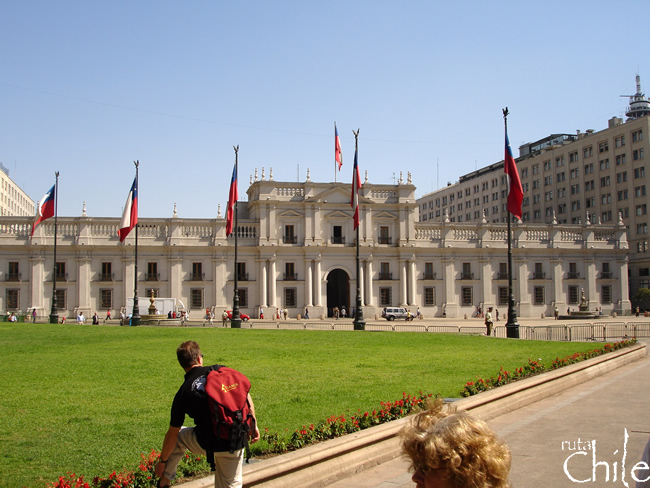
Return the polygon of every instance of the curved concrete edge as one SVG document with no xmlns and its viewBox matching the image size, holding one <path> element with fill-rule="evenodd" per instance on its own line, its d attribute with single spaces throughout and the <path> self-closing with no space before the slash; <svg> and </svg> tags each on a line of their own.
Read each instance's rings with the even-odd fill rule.
<svg viewBox="0 0 650 488">
<path fill-rule="evenodd" d="M 334 481 L 364 470 L 399 456 L 401 452 L 398 434 L 404 424 L 410 421 L 408 417 L 338 438 L 312 445 L 296 451 L 266 459 L 244 466 L 244 487 L 282 488 L 287 486 L 322 487 Z M 457 410 L 468 410 L 485 420 L 504 414 L 616 369 L 647 356 L 646 344 L 637 344 L 598 357 L 525 379 L 454 402 Z M 184 488 L 205 488 L 213 486 L 213 477 L 211 476 L 180 485 Z"/>
</svg>

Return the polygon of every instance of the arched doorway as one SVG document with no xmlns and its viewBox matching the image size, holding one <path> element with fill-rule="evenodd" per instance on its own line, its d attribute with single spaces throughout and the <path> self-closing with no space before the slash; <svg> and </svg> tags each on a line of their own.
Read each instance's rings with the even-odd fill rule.
<svg viewBox="0 0 650 488">
<path fill-rule="evenodd" d="M 332 316 L 334 307 L 340 308 L 345 307 L 348 316 L 350 316 L 350 287 L 348 274 L 343 269 L 334 269 L 327 275 L 327 303 L 328 317 Z"/>
</svg>

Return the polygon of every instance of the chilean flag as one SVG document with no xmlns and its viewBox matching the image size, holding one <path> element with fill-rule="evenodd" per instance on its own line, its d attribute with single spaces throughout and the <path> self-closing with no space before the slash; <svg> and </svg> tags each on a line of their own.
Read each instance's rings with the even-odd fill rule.
<svg viewBox="0 0 650 488">
<path fill-rule="evenodd" d="M 238 199 L 237 178 L 237 166 L 235 163 L 233 170 L 229 194 L 229 198 L 227 206 L 226 236 L 228 236 L 232 233 L 234 221 L 234 207 Z"/>
<path fill-rule="evenodd" d="M 354 225 L 353 229 L 356 230 L 359 226 L 359 219 L 358 196 L 358 191 L 361 187 L 360 176 L 357 159 L 357 149 L 355 148 L 354 164 L 353 173 L 352 185 L 351 204 L 354 213 L 353 217 L 354 221 Z"/>
<path fill-rule="evenodd" d="M 518 171 L 511 149 L 506 129 L 505 140 L 505 160 L 504 169 L 508 179 L 507 209 L 512 215 L 521 220 L 522 214 L 523 190 Z"/>
<path fill-rule="evenodd" d="M 38 212 L 39 214 L 37 220 L 33 223 L 31 235 L 33 236 L 34 231 L 37 225 L 45 220 L 54 216 L 55 212 L 55 186 L 53 186 L 43 197 L 38 204 Z"/>
<path fill-rule="evenodd" d="M 120 227 L 118 231 L 120 242 L 123 242 L 132 229 L 137 225 L 138 217 L 138 208 L 137 204 L 138 194 L 137 196 L 138 191 L 137 176 L 133 183 L 126 201 L 122 218 L 120 222 Z"/>
<path fill-rule="evenodd" d="M 338 163 L 339 172 L 342 166 L 342 154 L 340 140 L 335 122 L 335 162 Z"/>
</svg>

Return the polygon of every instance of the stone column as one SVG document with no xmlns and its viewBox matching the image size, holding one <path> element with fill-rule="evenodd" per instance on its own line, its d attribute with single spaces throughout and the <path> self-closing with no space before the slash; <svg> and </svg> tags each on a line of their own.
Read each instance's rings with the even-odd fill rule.
<svg viewBox="0 0 650 488">
<path fill-rule="evenodd" d="M 37 309 L 38 316 L 47 315 L 51 312 L 51 303 L 49 311 L 45 309 L 45 291 L 44 287 L 45 279 L 44 263 L 46 259 L 41 255 L 30 256 L 31 269 L 30 276 L 31 307 Z"/>
<path fill-rule="evenodd" d="M 417 305 L 418 302 L 417 297 L 416 280 L 416 276 L 415 255 L 409 262 L 409 280 L 410 284 L 409 305 Z"/>
<path fill-rule="evenodd" d="M 259 271 L 259 283 L 258 281 L 259 289 L 259 302 L 261 307 L 265 309 L 267 308 L 267 270 L 267 263 L 266 259 L 258 259 Z"/>
<path fill-rule="evenodd" d="M 304 300 L 307 307 L 311 307 L 313 305 L 312 296 L 313 295 L 312 290 L 313 281 L 312 270 L 312 259 L 305 259 L 305 275 L 306 273 L 305 280 L 305 296 Z"/>
<path fill-rule="evenodd" d="M 315 278 L 316 282 L 316 301 L 315 305 L 320 307 L 322 304 L 322 283 L 321 260 L 320 256 L 315 260 L 316 268 L 316 274 Z"/>
<path fill-rule="evenodd" d="M 407 261 L 403 259 L 399 259 L 399 265 L 400 281 L 399 279 L 400 301 L 399 299 L 400 306 L 407 307 Z"/>
<path fill-rule="evenodd" d="M 600 305 L 601 301 L 600 293 L 597 290 L 597 273 L 595 260 L 592 256 L 585 259 L 586 283 L 586 297 L 589 303 L 588 308 L 590 310 L 595 310 L 595 307 Z"/>
<path fill-rule="evenodd" d="M 372 255 L 366 261 L 366 269 L 367 283 L 366 290 L 367 288 L 366 294 L 367 296 L 366 305 L 370 306 L 374 306 L 373 293 L 373 278 Z"/>
<path fill-rule="evenodd" d="M 270 294 L 269 299 L 269 306 L 277 308 L 279 307 L 277 300 L 276 263 L 276 257 L 274 256 L 269 260 L 270 264 L 269 289 Z"/>
</svg>

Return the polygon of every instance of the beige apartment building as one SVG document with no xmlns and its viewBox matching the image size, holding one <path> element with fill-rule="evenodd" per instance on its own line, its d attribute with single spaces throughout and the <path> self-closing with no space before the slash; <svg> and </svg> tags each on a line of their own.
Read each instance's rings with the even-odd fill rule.
<svg viewBox="0 0 650 488">
<path fill-rule="evenodd" d="M 0 163 L 0 216 L 35 216 L 35 202 L 9 177 L 9 171 L 5 166 Z"/>
<path fill-rule="evenodd" d="M 238 202 L 237 260 L 235 264 L 235 233 L 227 238 L 220 210 L 215 219 L 141 218 L 138 225 L 138 262 L 137 277 L 140 314 L 147 313 L 148 297 L 172 298 L 199 319 L 209 307 L 217 317 L 232 304 L 236 276 L 241 310 L 255 319 L 263 308 L 267 319 L 278 309 L 287 309 L 292 319 L 308 310 L 312 319 L 329 316 L 335 307 L 353 311 L 358 283 L 365 317 L 379 316 L 384 307 L 401 306 L 430 317 L 462 318 L 474 314 L 476 307 L 496 306 L 504 315 L 508 296 L 507 224 L 480 219 L 474 223 L 437 219 L 418 222 L 418 207 L 410 174 L 394 184 L 374 184 L 365 179 L 359 195 L 360 209 L 359 247 L 360 275 L 356 274 L 357 236 L 353 226 L 349 184 L 312 182 L 308 174 L 305 182 L 291 183 L 257 177 L 257 170 L 247 190 L 247 202 Z M 95 313 L 116 312 L 126 307 L 133 294 L 135 278 L 134 230 L 122 244 L 117 237 L 119 218 L 91 218 L 84 214 L 78 217 L 58 217 L 56 264 L 53 260 L 54 226 L 51 218 L 38 226 L 30 238 L 32 218 L 0 217 L 0 312 L 27 311 L 36 308 L 38 316 L 47 317 L 51 309 L 54 276 L 59 316 L 73 316 L 80 310 L 88 317 Z M 620 221 L 595 224 L 538 224 L 526 222 L 515 225 L 513 288 L 519 317 L 552 315 L 554 307 L 577 309 L 583 290 L 592 311 L 601 306 L 604 312 L 629 313 L 626 227 Z"/>
<path fill-rule="evenodd" d="M 650 150 L 650 102 L 641 92 L 640 81 L 637 76 L 637 93 L 631 97 L 626 120 L 615 117 L 609 120 L 607 128 L 599 131 L 588 130 L 574 134 L 553 134 L 533 143 L 521 145 L 516 161 L 524 192 L 522 211 L 522 223 L 546 224 L 550 226 L 585 225 L 597 226 L 614 224 L 621 218 L 625 226 L 629 247 L 629 271 L 630 297 L 643 287 L 650 288 L 650 253 L 648 228 L 649 224 L 650 190 L 646 175 Z M 484 219 L 490 222 L 506 222 L 507 187 L 503 160 L 460 177 L 458 182 L 418 198 L 419 222 L 442 222 L 445 218 L 458 223 L 477 223 Z M 576 268 L 562 277 L 586 285 L 586 275 Z M 607 269 L 602 269 L 603 276 L 611 274 Z"/>
</svg>

